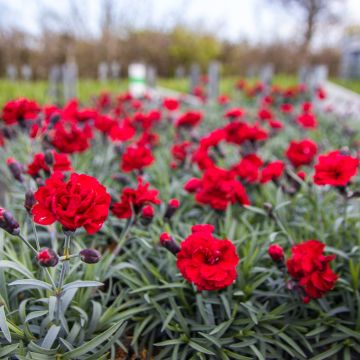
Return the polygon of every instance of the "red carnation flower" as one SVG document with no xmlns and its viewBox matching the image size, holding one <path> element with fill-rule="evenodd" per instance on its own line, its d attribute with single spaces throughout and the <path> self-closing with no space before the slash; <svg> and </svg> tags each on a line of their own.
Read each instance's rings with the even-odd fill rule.
<svg viewBox="0 0 360 360">
<path fill-rule="evenodd" d="M 294 167 L 298 167 L 302 165 L 306 165 L 312 163 L 313 159 L 317 152 L 317 147 L 316 143 L 308 139 L 297 142 L 295 141 L 291 141 L 289 146 L 285 154 L 290 161 Z"/>
<path fill-rule="evenodd" d="M 171 152 L 174 159 L 182 163 L 185 161 L 190 151 L 191 146 L 191 142 L 187 141 L 182 142 L 177 144 L 174 144 L 171 149 Z"/>
<path fill-rule="evenodd" d="M 89 234 L 93 234 L 100 230 L 107 217 L 110 203 L 110 195 L 106 192 L 106 188 L 99 183 L 96 178 L 86 175 L 73 173 L 68 182 L 63 182 L 63 176 L 59 173 L 55 173 L 46 181 L 45 186 L 40 187 L 35 194 L 36 203 L 32 210 L 35 222 L 42 225 L 49 225 L 58 220 L 66 230 L 75 231 L 77 228 L 84 227 Z"/>
<path fill-rule="evenodd" d="M 112 211 L 115 216 L 121 219 L 126 218 L 130 218 L 133 213 L 138 214 L 144 206 L 149 204 L 153 204 L 157 205 L 161 203 L 161 202 L 158 198 L 159 191 L 157 190 L 149 189 L 150 185 L 149 183 L 143 183 L 143 179 L 141 177 L 137 177 L 138 185 L 136 189 L 134 189 L 127 187 L 123 189 L 121 197 L 121 201 L 113 204 L 112 207 Z"/>
<path fill-rule="evenodd" d="M 202 183 L 200 179 L 195 178 L 191 178 L 184 186 L 184 190 L 185 190 L 190 193 L 194 193 L 195 192 L 201 187 Z"/>
<path fill-rule="evenodd" d="M 0 131 L 0 147 L 3 147 L 5 144 L 5 139 L 1 130 Z"/>
<path fill-rule="evenodd" d="M 28 166 L 27 173 L 34 177 L 38 177 L 41 170 L 43 170 L 48 176 L 51 172 L 51 167 L 45 162 L 45 155 L 46 154 L 42 153 L 35 154 L 32 162 Z M 64 171 L 72 171 L 71 162 L 69 158 L 66 154 L 60 154 L 54 151 L 52 151 L 53 160 L 53 164 L 51 166 L 53 172 L 59 171 L 63 172 Z"/>
<path fill-rule="evenodd" d="M 224 95 L 219 95 L 217 99 L 218 104 L 221 105 L 226 105 L 230 102 L 230 98 L 226 95 L 222 94 Z"/>
<path fill-rule="evenodd" d="M 263 165 L 263 161 L 258 155 L 254 154 L 251 154 L 244 156 L 240 163 L 234 167 L 233 168 L 237 175 L 249 183 L 253 183 L 256 182 L 259 178 L 259 170 L 262 165 Z"/>
<path fill-rule="evenodd" d="M 240 145 L 246 141 L 250 141 L 253 142 L 265 140 L 268 138 L 268 133 L 263 129 L 258 126 L 258 124 L 252 125 L 247 124 L 246 122 L 235 121 L 230 123 L 224 128 L 226 132 L 226 141 L 236 144 Z"/>
<path fill-rule="evenodd" d="M 40 111 L 41 110 L 39 106 L 35 101 L 29 100 L 25 98 L 19 98 L 19 99 L 8 101 L 4 106 L 2 110 L 2 119 L 7 125 L 11 125 L 16 124 L 21 121 L 30 120 L 35 119 Z"/>
<path fill-rule="evenodd" d="M 318 156 L 318 162 L 315 166 L 314 182 L 318 185 L 346 186 L 351 179 L 353 177 L 357 174 L 359 165 L 359 160 L 353 157 L 348 155 L 344 155 L 339 151 L 332 151 L 327 154 Z"/>
<path fill-rule="evenodd" d="M 107 115 L 98 114 L 95 118 L 94 125 L 96 129 L 103 133 L 108 134 L 112 128 L 112 127 L 116 126 L 117 122 L 116 120 L 111 117 Z"/>
<path fill-rule="evenodd" d="M 329 264 L 335 257 L 335 255 L 329 256 L 325 256 L 323 252 L 326 245 L 316 240 L 309 240 L 292 247 L 292 257 L 287 262 L 287 268 L 289 273 L 299 284 L 304 289 L 306 296 L 303 302 L 307 302 L 311 299 L 321 298 L 325 293 L 333 289 L 338 277 L 331 269 Z"/>
<path fill-rule="evenodd" d="M 180 127 L 187 128 L 191 128 L 196 126 L 199 125 L 202 119 L 203 115 L 201 112 L 197 111 L 189 111 L 178 117 L 175 123 L 175 127 L 179 128 Z"/>
<path fill-rule="evenodd" d="M 292 113 L 293 109 L 293 105 L 288 103 L 285 103 L 281 105 L 281 111 L 286 114 Z"/>
<path fill-rule="evenodd" d="M 197 190 L 195 198 L 199 203 L 208 205 L 217 210 L 225 210 L 229 204 L 239 203 L 245 205 L 251 204 L 250 203 L 244 187 L 239 181 L 235 180 L 235 173 L 214 167 L 206 170 L 201 180 L 201 184 Z"/>
<path fill-rule="evenodd" d="M 273 114 L 270 109 L 264 107 L 259 110 L 257 116 L 258 114 L 258 118 L 264 121 L 267 121 L 273 119 Z"/>
<path fill-rule="evenodd" d="M 304 113 L 308 113 L 309 112 L 311 113 L 313 109 L 313 104 L 310 102 L 304 102 L 302 105 L 302 109 Z"/>
<path fill-rule="evenodd" d="M 273 129 L 282 129 L 284 127 L 283 123 L 277 120 L 270 120 L 269 122 L 269 126 Z"/>
<path fill-rule="evenodd" d="M 264 168 L 263 168 L 261 173 L 260 180 L 261 183 L 267 183 L 267 182 L 276 180 L 282 176 L 285 166 L 283 162 L 279 160 L 268 163 Z"/>
<path fill-rule="evenodd" d="M 297 120 L 298 124 L 307 129 L 313 129 L 317 127 L 317 121 L 316 117 L 313 113 L 307 112 L 298 116 Z"/>
<path fill-rule="evenodd" d="M 66 153 L 71 153 L 82 152 L 86 150 L 90 147 L 90 141 L 93 136 L 90 126 L 86 124 L 82 127 L 78 126 L 74 123 L 69 121 L 60 121 L 55 124 L 54 131 L 51 135 L 52 141 L 53 146 L 61 152 Z"/>
<path fill-rule="evenodd" d="M 229 109 L 224 115 L 225 118 L 233 119 L 237 119 L 243 117 L 245 114 L 245 110 L 240 108 L 231 108 L 233 109 Z"/>
<path fill-rule="evenodd" d="M 196 285 L 199 291 L 206 290 L 212 291 L 222 289 L 230 285 L 235 281 L 237 276 L 236 267 L 239 261 L 235 246 L 228 239 L 221 240 L 214 237 L 209 228 L 203 228 L 202 230 L 194 232 L 183 241 L 181 243 L 181 248 L 177 255 L 177 267 L 186 280 Z"/>
<path fill-rule="evenodd" d="M 109 132 L 109 136 L 112 141 L 125 141 L 129 140 L 134 137 L 136 133 L 136 129 L 130 124 L 130 120 L 128 119 L 124 119 L 119 123 L 118 123 L 111 127 L 110 131 Z"/>
<path fill-rule="evenodd" d="M 174 111 L 178 109 L 179 107 L 179 103 L 177 99 L 171 98 L 165 98 L 163 101 L 163 107 L 170 111 Z"/>
<path fill-rule="evenodd" d="M 129 172 L 135 170 L 141 170 L 146 167 L 150 166 L 154 161 L 155 159 L 152 154 L 151 150 L 148 147 L 135 144 L 134 145 L 128 146 L 125 151 L 122 158 L 121 167 L 122 171 Z"/>
</svg>

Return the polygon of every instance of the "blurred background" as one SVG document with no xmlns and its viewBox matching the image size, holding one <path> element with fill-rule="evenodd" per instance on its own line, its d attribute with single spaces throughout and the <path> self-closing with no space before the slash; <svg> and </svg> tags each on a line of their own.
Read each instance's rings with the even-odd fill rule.
<svg viewBox="0 0 360 360">
<path fill-rule="evenodd" d="M 348 76 L 342 67 L 344 48 L 354 36 L 360 35 L 360 0 L 220 0 L 70 0 L 54 1 L 48 0 L 0 0 L 0 77 L 28 76 L 34 79 L 47 79 L 52 64 L 65 62 L 70 56 L 77 61 L 79 77 L 84 78 L 98 78 L 101 74 L 101 62 L 109 67 L 108 72 L 125 76 L 130 62 L 139 61 L 155 66 L 158 75 L 162 77 L 181 76 L 189 71 L 191 64 L 198 63 L 204 72 L 210 60 L 218 60 L 222 63 L 222 75 L 245 75 L 249 68 L 261 66 L 265 63 L 272 63 L 276 73 L 296 73 L 304 63 L 327 65 L 331 76 Z M 357 56 L 360 62 L 360 45 Z"/>
</svg>

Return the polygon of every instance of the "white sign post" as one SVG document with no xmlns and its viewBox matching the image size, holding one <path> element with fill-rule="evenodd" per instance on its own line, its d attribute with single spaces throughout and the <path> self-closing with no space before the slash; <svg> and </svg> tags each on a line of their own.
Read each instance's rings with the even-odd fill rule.
<svg viewBox="0 0 360 360">
<path fill-rule="evenodd" d="M 141 97 L 145 94 L 147 89 L 146 82 L 146 67 L 144 64 L 138 63 L 134 63 L 129 65 L 128 71 L 129 77 L 129 90 L 132 96 L 137 97 Z"/>
</svg>

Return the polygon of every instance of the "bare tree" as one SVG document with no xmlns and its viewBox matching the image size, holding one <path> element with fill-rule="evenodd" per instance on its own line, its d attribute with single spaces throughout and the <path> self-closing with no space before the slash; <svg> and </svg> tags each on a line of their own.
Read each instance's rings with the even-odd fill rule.
<svg viewBox="0 0 360 360">
<path fill-rule="evenodd" d="M 303 25 L 303 37 L 301 50 L 305 58 L 308 55 L 310 46 L 318 27 L 319 24 L 330 23 L 334 24 L 340 20 L 339 6 L 343 6 L 346 2 L 346 0 L 269 0 L 272 2 L 279 2 L 290 10 L 302 12 L 304 20 Z"/>
</svg>

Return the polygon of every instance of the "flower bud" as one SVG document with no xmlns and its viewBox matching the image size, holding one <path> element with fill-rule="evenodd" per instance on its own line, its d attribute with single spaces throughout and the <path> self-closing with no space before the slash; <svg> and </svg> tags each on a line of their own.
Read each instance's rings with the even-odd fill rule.
<svg viewBox="0 0 360 360">
<path fill-rule="evenodd" d="M 35 179 L 37 186 L 40 187 L 45 186 L 45 180 L 39 177 Z"/>
<path fill-rule="evenodd" d="M 79 252 L 80 257 L 82 262 L 89 264 L 94 264 L 100 261 L 101 257 L 101 256 L 100 252 L 95 249 L 84 249 Z"/>
<path fill-rule="evenodd" d="M 50 129 L 54 127 L 56 123 L 58 123 L 59 122 L 61 117 L 60 118 L 60 114 L 56 113 L 51 116 L 50 121 L 49 127 Z"/>
<path fill-rule="evenodd" d="M 272 244 L 274 245 L 270 245 L 268 249 L 268 252 L 270 256 L 274 262 L 283 262 L 284 258 L 284 253 L 283 249 L 280 245 L 276 244 Z"/>
<path fill-rule="evenodd" d="M 32 190 L 28 190 L 25 195 L 25 197 L 24 206 L 28 213 L 31 214 L 31 211 L 36 202 L 33 191 Z"/>
<path fill-rule="evenodd" d="M 143 207 L 141 211 L 141 223 L 145 226 L 149 225 L 153 219 L 153 218 L 155 214 L 154 208 L 150 205 L 146 205 L 148 206 Z"/>
<path fill-rule="evenodd" d="M 37 254 L 37 260 L 40 266 L 47 267 L 53 267 L 57 265 L 59 261 L 59 258 L 55 251 L 51 249 L 47 248 L 42 248 Z"/>
<path fill-rule="evenodd" d="M 124 152 L 125 148 L 123 144 L 116 144 L 114 147 L 114 151 L 116 155 L 122 156 Z"/>
<path fill-rule="evenodd" d="M 266 212 L 269 216 L 272 216 L 273 214 L 273 207 L 271 203 L 265 202 L 263 205 L 263 207 Z"/>
<path fill-rule="evenodd" d="M 19 235 L 20 231 L 20 227 L 19 225 L 10 212 L 2 208 L 0 208 L 0 227 L 12 235 L 16 235 L 15 236 Z"/>
<path fill-rule="evenodd" d="M 160 241 L 161 245 L 171 252 L 171 253 L 175 255 L 180 251 L 180 247 L 175 241 L 173 237 L 169 234 L 165 232 L 160 235 Z"/>
<path fill-rule="evenodd" d="M 168 203 L 167 208 L 164 215 L 164 219 L 166 220 L 170 220 L 176 211 L 179 207 L 180 205 L 180 201 L 177 199 L 171 199 Z"/>
<path fill-rule="evenodd" d="M 9 157 L 6 162 L 8 167 L 14 178 L 15 179 L 21 183 L 24 181 L 23 174 L 23 169 L 22 165 L 13 158 Z"/>
<path fill-rule="evenodd" d="M 48 150 L 45 151 L 45 162 L 48 166 L 52 166 L 54 163 L 54 155 L 53 150 L 48 149 Z"/>
<path fill-rule="evenodd" d="M 184 186 L 184 190 L 190 193 L 193 193 L 197 191 L 201 185 L 201 180 L 200 180 L 196 178 L 191 178 Z"/>
<path fill-rule="evenodd" d="M 130 183 L 130 182 L 129 178 L 125 175 L 121 173 L 117 173 L 113 175 L 112 178 L 114 180 L 120 184 L 123 185 L 129 185 Z"/>
</svg>

